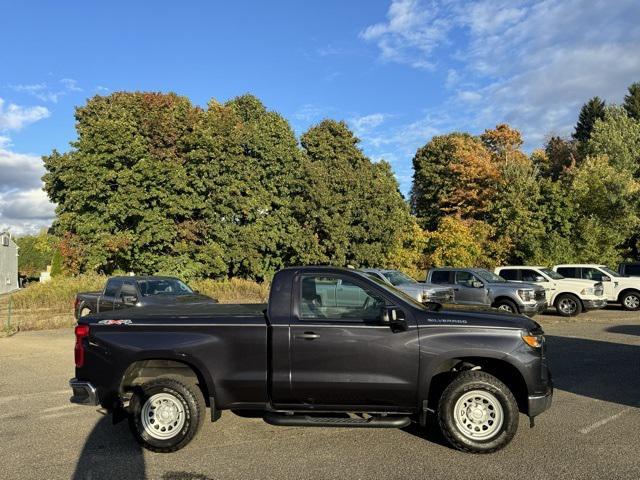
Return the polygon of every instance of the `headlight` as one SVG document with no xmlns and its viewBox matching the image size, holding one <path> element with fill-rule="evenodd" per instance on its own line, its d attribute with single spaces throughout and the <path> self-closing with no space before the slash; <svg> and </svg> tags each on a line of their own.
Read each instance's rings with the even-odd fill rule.
<svg viewBox="0 0 640 480">
<path fill-rule="evenodd" d="M 533 348 L 539 348 L 543 346 L 544 340 L 544 335 L 540 334 L 536 335 L 527 332 L 521 335 L 523 341 L 529 346 Z"/>
<path fill-rule="evenodd" d="M 534 298 L 534 290 L 530 289 L 518 289 L 518 294 L 523 301 L 528 302 L 533 300 Z"/>
<path fill-rule="evenodd" d="M 594 289 L 593 287 L 589 287 L 582 289 L 581 294 L 584 295 L 594 295 L 595 290 Z"/>
</svg>

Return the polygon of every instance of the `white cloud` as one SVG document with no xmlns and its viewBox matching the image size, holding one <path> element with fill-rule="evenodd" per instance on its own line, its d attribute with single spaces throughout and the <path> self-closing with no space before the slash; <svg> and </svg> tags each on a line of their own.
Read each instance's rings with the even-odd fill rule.
<svg viewBox="0 0 640 480">
<path fill-rule="evenodd" d="M 84 91 L 79 86 L 76 80 L 69 78 L 64 78 L 53 84 L 53 86 L 45 82 L 33 84 L 24 84 L 10 85 L 11 89 L 17 92 L 24 92 L 44 102 L 57 103 L 61 97 L 70 93 Z"/>
<path fill-rule="evenodd" d="M 11 130 L 18 130 L 29 124 L 48 117 L 50 113 L 48 109 L 41 106 L 29 107 L 25 107 L 10 103 L 5 108 L 5 100 L 0 97 L 0 132 Z"/>
<path fill-rule="evenodd" d="M 41 188 L 36 188 L 23 191 L 4 193 L 0 193 L 0 230 L 7 230 L 17 235 L 36 233 L 43 228 L 50 226 L 55 216 L 54 210 L 56 206 L 49 202 L 47 195 Z"/>
<path fill-rule="evenodd" d="M 44 168 L 43 163 L 40 157 L 28 154 L 18 153 L 8 150 L 8 137 L 0 137 L 0 194 L 10 191 L 35 188 L 41 185 L 41 178 L 44 173 Z"/>
<path fill-rule="evenodd" d="M 407 64 L 417 68 L 428 69 L 434 68 L 434 64 L 430 57 L 434 49 L 442 43 L 447 41 L 447 34 L 452 25 L 449 18 L 442 14 L 440 6 L 435 2 L 429 2 L 425 5 L 421 5 L 417 0 L 393 0 L 387 14 L 387 22 L 377 23 L 366 28 L 360 35 L 364 40 L 375 42 L 379 48 L 383 60 L 393 61 Z"/>
<path fill-rule="evenodd" d="M 506 0 L 444 1 L 393 0 L 389 8 L 386 22 L 374 24 L 364 30 L 360 37 L 376 43 L 382 59 L 422 68 L 426 65 L 433 69 L 443 69 L 444 85 L 451 91 L 441 105 L 427 115 L 419 124 L 428 122 L 428 117 L 444 110 L 457 113 L 457 119 L 453 117 L 453 129 L 477 132 L 506 121 L 522 131 L 528 148 L 539 146 L 546 134 L 552 131 L 564 135 L 571 133 L 580 106 L 595 94 L 611 102 L 619 102 L 632 82 L 640 80 L 640 9 L 636 0 L 619 0 L 615 2 L 595 2 L 590 0 L 542 1 Z M 406 126 L 407 132 L 416 131 L 414 124 Z M 426 136 L 420 144 L 429 140 Z"/>
<path fill-rule="evenodd" d="M 367 133 L 374 129 L 380 125 L 385 121 L 386 115 L 382 113 L 375 113 L 367 115 L 352 118 L 349 122 L 357 135 L 362 135 Z"/>
</svg>

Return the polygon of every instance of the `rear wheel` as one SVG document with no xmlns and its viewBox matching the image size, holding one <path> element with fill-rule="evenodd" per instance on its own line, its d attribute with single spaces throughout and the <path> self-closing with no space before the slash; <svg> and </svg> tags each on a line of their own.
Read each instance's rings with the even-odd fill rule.
<svg viewBox="0 0 640 480">
<path fill-rule="evenodd" d="M 555 307 L 557 312 L 560 316 L 567 317 L 578 315 L 582 312 L 582 305 L 579 299 L 575 295 L 567 294 L 560 294 L 555 301 Z"/>
<path fill-rule="evenodd" d="M 632 291 L 623 294 L 621 301 L 622 306 L 626 310 L 632 311 L 636 311 L 640 309 L 640 293 Z"/>
<path fill-rule="evenodd" d="M 519 313 L 518 309 L 515 303 L 512 301 L 508 299 L 501 299 L 497 301 L 496 301 L 494 305 L 494 307 L 498 309 L 499 310 L 504 311 L 515 314 Z"/>
<path fill-rule="evenodd" d="M 513 438 L 517 430 L 519 413 L 517 403 L 513 395 L 506 385 L 495 377 L 487 373 L 479 371 L 466 371 L 457 376 L 445 389 L 440 399 L 438 407 L 438 420 L 444 436 L 456 449 L 473 453 L 492 453 L 505 447 Z"/>
<path fill-rule="evenodd" d="M 138 387 L 131 400 L 130 407 L 129 426 L 137 441 L 144 447 L 152 451 L 162 453 L 172 452 L 180 449 L 187 445 L 195 436 L 203 422 L 206 411 L 204 398 L 201 391 L 196 385 L 185 383 L 179 380 L 171 378 L 159 378 L 150 381 Z"/>
</svg>

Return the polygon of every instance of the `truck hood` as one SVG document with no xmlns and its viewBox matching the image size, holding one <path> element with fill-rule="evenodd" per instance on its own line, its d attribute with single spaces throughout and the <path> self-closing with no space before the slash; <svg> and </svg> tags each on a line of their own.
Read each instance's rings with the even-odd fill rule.
<svg viewBox="0 0 640 480">
<path fill-rule="evenodd" d="M 636 289 L 640 289 L 640 277 L 614 277 L 612 281 L 623 287 L 631 287 Z"/>
<path fill-rule="evenodd" d="M 566 278 L 559 280 L 552 280 L 559 286 L 569 288 L 573 288 L 580 289 L 584 288 L 593 287 L 597 282 L 593 280 L 583 279 L 579 279 Z M 544 284 L 540 285 L 544 287 Z"/>
<path fill-rule="evenodd" d="M 486 284 L 492 287 L 503 288 L 507 288 L 520 289 L 527 288 L 535 290 L 545 290 L 542 286 L 535 284 L 531 283 L 519 282 L 514 282 L 509 281 L 505 282 L 501 282 L 489 283 Z"/>
<path fill-rule="evenodd" d="M 484 327 L 492 328 L 501 327 L 508 329 L 519 329 L 529 331 L 542 331 L 542 326 L 530 318 L 524 315 L 514 314 L 488 307 L 480 306 L 455 305 L 451 307 L 443 308 L 436 315 L 425 312 L 421 319 L 421 323 L 426 325 L 461 326 Z"/>
</svg>

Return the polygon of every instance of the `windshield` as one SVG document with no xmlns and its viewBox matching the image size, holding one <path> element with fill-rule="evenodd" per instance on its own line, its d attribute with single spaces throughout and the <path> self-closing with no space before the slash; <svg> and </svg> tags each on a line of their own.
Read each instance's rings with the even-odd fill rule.
<svg viewBox="0 0 640 480">
<path fill-rule="evenodd" d="M 556 280 L 564 279 L 565 277 L 562 275 L 550 269 L 546 268 L 541 268 L 540 271 L 544 274 L 551 278 L 551 279 Z"/>
<path fill-rule="evenodd" d="M 184 295 L 193 294 L 193 292 L 186 284 L 179 280 L 167 278 L 168 279 L 159 279 L 139 280 L 139 285 L 142 296 L 165 295 Z"/>
<path fill-rule="evenodd" d="M 609 275 L 613 277 L 620 277 L 620 274 L 605 266 L 601 266 L 600 269 L 601 270 Z"/>
<path fill-rule="evenodd" d="M 401 297 L 405 301 L 422 310 L 430 310 L 429 307 L 419 302 L 414 298 L 406 293 L 399 290 L 393 286 L 374 275 L 368 274 L 364 272 L 360 272 L 360 273 L 373 281 L 388 292 L 396 296 Z"/>
<path fill-rule="evenodd" d="M 484 280 L 491 283 L 505 283 L 506 281 L 505 279 L 494 273 L 484 269 L 479 269 L 481 270 L 475 270 L 472 272 L 476 274 Z"/>
<path fill-rule="evenodd" d="M 388 279 L 391 284 L 395 286 L 406 284 L 413 284 L 418 283 L 417 281 L 405 274 L 399 271 L 395 270 L 388 270 L 383 272 L 384 276 Z"/>
</svg>

